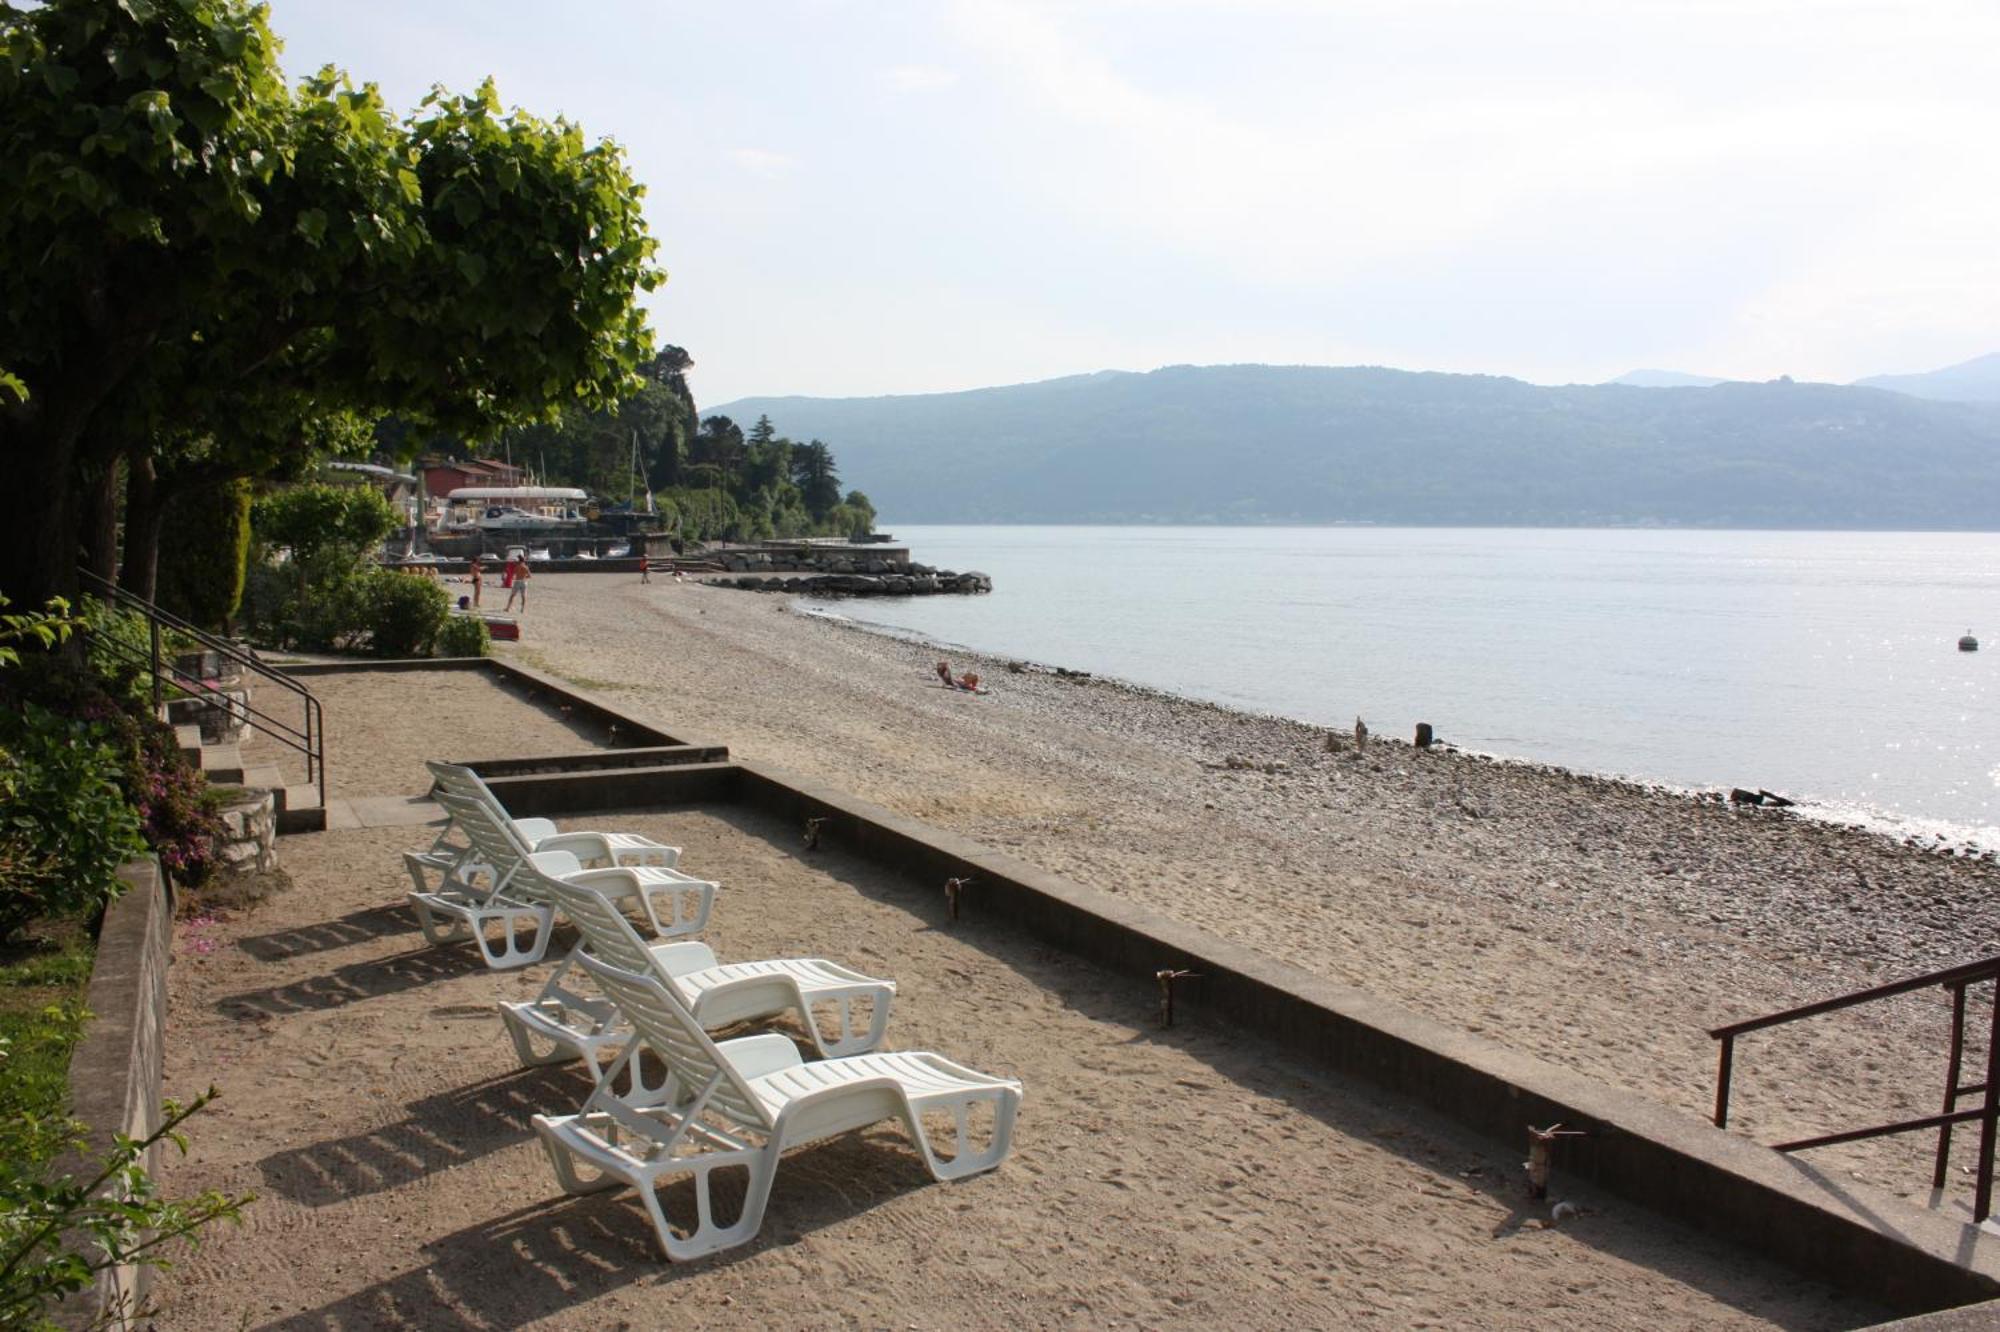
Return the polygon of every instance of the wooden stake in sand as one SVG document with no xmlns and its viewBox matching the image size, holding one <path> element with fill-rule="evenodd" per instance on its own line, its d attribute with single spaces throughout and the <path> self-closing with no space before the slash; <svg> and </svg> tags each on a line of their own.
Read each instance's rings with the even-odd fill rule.
<svg viewBox="0 0 2000 1332">
<path fill-rule="evenodd" d="M 960 899 L 964 889 L 975 881 L 969 877 L 961 878 L 954 877 L 947 880 L 944 886 L 944 891 L 948 905 L 951 920 L 956 921 L 960 918 Z"/>
<path fill-rule="evenodd" d="M 1173 1026 L 1175 987 L 1177 982 L 1184 979 L 1198 978 L 1199 973 L 1183 969 L 1160 969 L 1155 972 L 1161 991 L 1161 1026 L 1166 1027 Z"/>
<path fill-rule="evenodd" d="M 1529 1125 L 1527 1131 L 1530 1139 L 1528 1159 L 1524 1164 L 1528 1179 L 1529 1193 L 1532 1198 L 1541 1199 L 1546 1196 L 1552 1160 L 1552 1147 L 1556 1138 L 1570 1136 L 1585 1136 L 1582 1130 L 1566 1130 L 1558 1123 L 1541 1130 Z"/>
</svg>

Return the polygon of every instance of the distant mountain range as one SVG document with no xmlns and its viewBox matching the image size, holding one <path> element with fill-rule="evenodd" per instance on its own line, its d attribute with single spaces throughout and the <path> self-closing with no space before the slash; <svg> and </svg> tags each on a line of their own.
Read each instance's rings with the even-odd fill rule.
<svg viewBox="0 0 2000 1332">
<path fill-rule="evenodd" d="M 1627 373 L 1607 382 L 1614 384 L 1636 387 L 1666 388 L 1671 387 L 1710 387 L 1727 381 L 1720 378 L 1660 369 L 1638 369 Z"/>
<path fill-rule="evenodd" d="M 1804 383 L 1719 382 L 1700 391 L 1622 384 L 1545 387 L 1507 378 L 1380 369 L 1236 365 L 1093 374 L 968 392 L 863 398 L 751 397 L 705 409 L 748 426 L 767 413 L 781 434 L 831 444 L 847 483 L 865 489 L 887 522 L 1190 522 L 2000 529 L 2000 404 L 1933 401 L 1872 388 Z"/>
<path fill-rule="evenodd" d="M 1917 374 L 1873 376 L 1856 381 L 1859 386 L 1876 388 L 1934 400 L 2000 403 L 2000 353 L 1992 353 L 1943 369 Z"/>
<path fill-rule="evenodd" d="M 1937 401 L 2000 403 L 2000 353 L 1993 353 L 1935 371 L 1908 374 L 1871 376 L 1854 381 L 1855 386 L 1876 388 Z M 1607 382 L 1638 387 L 1708 387 L 1728 381 L 1716 377 L 1657 369 L 1636 369 Z"/>
</svg>

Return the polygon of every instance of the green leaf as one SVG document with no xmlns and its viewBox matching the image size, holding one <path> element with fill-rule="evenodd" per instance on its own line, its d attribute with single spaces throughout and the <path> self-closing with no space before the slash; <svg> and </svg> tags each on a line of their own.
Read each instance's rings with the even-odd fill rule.
<svg viewBox="0 0 2000 1332">
<path fill-rule="evenodd" d="M 459 270 L 471 285 L 476 286 L 481 285 L 486 275 L 487 261 L 477 253 L 461 250 L 456 257 L 456 264 Z"/>
<path fill-rule="evenodd" d="M 327 224 L 327 216 L 324 211 L 316 208 L 304 210 L 297 221 L 297 228 L 300 234 L 315 245 L 322 243 Z"/>
</svg>

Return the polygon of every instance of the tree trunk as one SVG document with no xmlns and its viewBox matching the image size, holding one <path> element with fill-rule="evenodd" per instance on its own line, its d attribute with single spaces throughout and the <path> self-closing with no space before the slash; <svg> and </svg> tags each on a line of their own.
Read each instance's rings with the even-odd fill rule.
<svg viewBox="0 0 2000 1332">
<path fill-rule="evenodd" d="M 106 582 L 115 582 L 117 577 L 118 461 L 114 460 L 95 467 L 86 482 L 83 508 L 80 517 L 84 568 Z"/>
<path fill-rule="evenodd" d="M 0 531 L 0 588 L 19 611 L 40 610 L 51 597 L 76 598 L 79 519 L 76 467 L 76 430 L 55 419 L 47 403 L 31 402 L 0 409 L 0 459 L 4 459 L 19 502 Z"/>
<path fill-rule="evenodd" d="M 148 601 L 155 600 L 158 542 L 162 502 L 152 459 L 147 456 L 136 456 L 128 461 L 127 476 L 125 552 L 119 583 L 123 588 Z"/>
</svg>

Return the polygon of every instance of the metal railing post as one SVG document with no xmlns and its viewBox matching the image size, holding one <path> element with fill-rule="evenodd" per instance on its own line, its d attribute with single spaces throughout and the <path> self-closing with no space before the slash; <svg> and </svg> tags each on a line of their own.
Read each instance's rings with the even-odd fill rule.
<svg viewBox="0 0 2000 1332">
<path fill-rule="evenodd" d="M 1986 1076 L 1976 1183 L 1974 1224 L 1983 1223 L 1991 1213 L 1996 1140 L 1996 1126 L 2000 1126 L 2000 976 L 1994 979 L 1994 998 L 1989 1025 Z"/>
<path fill-rule="evenodd" d="M 1733 1034 L 1720 1037 L 1720 1049 L 1714 1121 L 1718 1128 L 1726 1128 L 1727 1124 L 1733 1059 Z"/>
<path fill-rule="evenodd" d="M 162 636 L 160 624 L 157 619 L 149 617 L 152 686 L 151 691 L 154 710 L 157 716 L 164 704 L 162 659 Z"/>
<path fill-rule="evenodd" d="M 1953 1001 L 1951 1046 L 1945 1083 L 1944 1100 L 1940 1112 L 1948 1114 L 1955 1110 L 1959 1094 L 1959 1079 L 1961 1074 L 1966 996 L 1966 985 L 1952 987 Z M 1948 1123 L 1940 1125 L 1932 1188 L 1941 1190 L 1946 1185 L 1952 1125 Z"/>
</svg>

